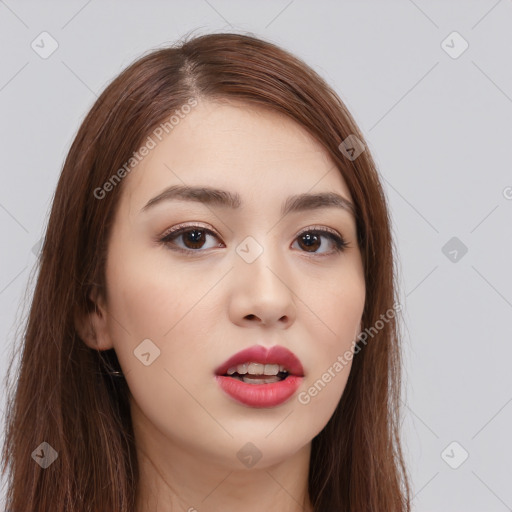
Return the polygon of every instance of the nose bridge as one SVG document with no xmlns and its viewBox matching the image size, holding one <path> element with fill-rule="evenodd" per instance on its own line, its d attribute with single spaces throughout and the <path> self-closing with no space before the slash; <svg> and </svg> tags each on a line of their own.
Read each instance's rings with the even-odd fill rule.
<svg viewBox="0 0 512 512">
<path fill-rule="evenodd" d="M 252 287 L 269 288 L 276 290 L 285 285 L 276 275 L 281 273 L 283 268 L 285 268 L 284 261 L 285 255 L 279 252 L 283 249 L 277 246 L 277 242 L 270 236 L 259 235 L 258 240 L 252 236 L 248 236 L 236 247 L 237 258 L 235 269 L 236 274 L 245 274 L 245 279 L 249 280 Z"/>
<path fill-rule="evenodd" d="M 277 242 L 272 243 L 272 237 L 266 236 L 259 240 L 249 235 L 237 247 L 233 275 L 236 293 L 235 301 L 240 307 L 237 314 L 238 318 L 257 317 L 264 323 L 278 320 L 283 317 L 289 320 L 294 318 L 295 312 L 294 295 L 290 287 L 290 273 L 286 269 L 285 255 Z"/>
</svg>

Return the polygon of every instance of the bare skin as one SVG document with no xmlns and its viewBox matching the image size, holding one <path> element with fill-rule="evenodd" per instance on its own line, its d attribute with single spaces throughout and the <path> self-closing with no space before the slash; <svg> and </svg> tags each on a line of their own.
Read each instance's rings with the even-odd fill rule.
<svg viewBox="0 0 512 512">
<path fill-rule="evenodd" d="M 131 391 L 131 403 L 140 472 L 136 512 L 192 511 L 214 512 L 278 510 L 284 512 L 312 512 L 307 490 L 311 441 L 329 421 L 343 393 L 351 368 L 351 361 L 305 404 L 298 401 L 350 346 L 359 331 L 365 299 L 365 282 L 354 217 L 346 209 L 326 207 L 281 215 L 280 209 L 288 196 L 305 193 L 335 192 L 352 202 L 348 187 L 326 151 L 298 124 L 279 114 L 234 103 L 202 102 L 176 126 L 124 180 L 122 194 L 109 243 L 107 265 L 107 297 L 95 297 L 99 310 L 90 317 L 98 338 L 85 341 L 99 350 L 114 348 Z M 281 345 L 292 351 L 303 363 L 305 378 L 297 393 L 282 405 L 266 408 L 244 406 L 225 394 L 216 383 L 214 369 L 238 351 L 258 344 L 265 346 Z M 235 210 L 225 206 L 174 199 L 160 202 L 142 212 L 143 207 L 170 185 L 209 186 L 240 194 L 241 206 Z M 213 231 L 194 244 L 189 232 L 178 236 L 171 242 L 159 242 L 171 228 L 181 223 Z M 309 247 L 304 241 L 304 230 L 329 228 L 342 236 L 349 246 L 337 252 L 335 243 L 323 233 Z M 250 264 L 235 250 L 250 235 L 264 251 Z M 260 459 L 251 468 L 243 464 L 237 454 L 247 443 Z M 151 340 L 151 357 L 151 364 L 145 365 L 133 352 L 146 339 Z"/>
</svg>

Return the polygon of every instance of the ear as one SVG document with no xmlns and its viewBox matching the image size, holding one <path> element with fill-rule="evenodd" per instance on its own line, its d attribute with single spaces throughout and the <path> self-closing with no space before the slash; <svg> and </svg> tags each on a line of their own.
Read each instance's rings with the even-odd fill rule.
<svg viewBox="0 0 512 512">
<path fill-rule="evenodd" d="M 97 350 L 107 350 L 113 348 L 108 329 L 108 314 L 105 301 L 103 295 L 99 293 L 96 286 L 89 295 L 89 299 L 92 304 L 91 311 L 78 313 L 75 316 L 75 327 L 80 337 L 88 347 Z"/>
</svg>

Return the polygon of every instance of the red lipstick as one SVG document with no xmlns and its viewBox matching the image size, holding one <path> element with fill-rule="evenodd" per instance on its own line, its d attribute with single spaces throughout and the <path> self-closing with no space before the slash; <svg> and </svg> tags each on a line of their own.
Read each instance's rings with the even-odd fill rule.
<svg viewBox="0 0 512 512">
<path fill-rule="evenodd" d="M 215 371 L 215 379 L 223 391 L 237 402 L 251 407 L 268 408 L 280 405 L 288 400 L 297 390 L 303 380 L 304 372 L 300 360 L 289 350 L 281 346 L 274 346 L 269 349 L 258 345 L 239 352 L 220 365 Z M 271 365 L 263 370 L 262 365 Z M 261 374 L 264 370 L 266 374 Z"/>
</svg>

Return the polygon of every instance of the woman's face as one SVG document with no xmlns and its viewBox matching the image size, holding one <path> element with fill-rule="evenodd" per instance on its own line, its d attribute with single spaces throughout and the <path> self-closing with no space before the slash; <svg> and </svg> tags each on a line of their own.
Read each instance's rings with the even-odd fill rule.
<svg viewBox="0 0 512 512">
<path fill-rule="evenodd" d="M 352 363 L 346 359 L 341 371 L 339 362 L 358 334 L 365 300 L 365 283 L 354 217 L 348 209 L 311 200 L 283 215 L 283 208 L 300 205 L 289 197 L 305 194 L 335 193 L 352 202 L 348 188 L 327 152 L 294 121 L 273 112 L 235 103 L 201 102 L 171 130 L 149 153 L 122 182 L 123 190 L 109 242 L 106 272 L 107 296 L 103 312 L 104 332 L 99 334 L 103 348 L 114 348 L 131 392 L 133 422 L 139 435 L 158 437 L 162 451 L 175 446 L 229 468 L 240 468 L 240 451 L 249 441 L 259 450 L 259 468 L 273 464 L 305 447 L 326 425 L 343 393 Z M 293 368 L 294 376 L 274 384 L 242 382 L 243 364 L 232 377 L 218 377 L 215 372 L 236 353 L 255 346 L 287 348 L 301 363 L 303 372 Z M 220 189 L 223 195 L 189 194 L 164 194 L 169 187 L 194 187 Z M 291 360 L 271 353 L 265 373 L 276 373 L 275 363 L 292 372 Z M 252 376 L 252 381 L 282 379 L 282 375 Z M 253 363 L 264 357 L 260 353 L 241 357 Z M 237 196 L 239 205 L 221 201 L 228 195 Z M 168 234 L 178 226 L 189 229 L 183 234 Z M 258 364 L 247 369 L 254 374 L 264 367 Z M 338 250 L 338 237 L 343 238 L 347 246 Z M 234 395 L 227 394 L 225 387 L 233 388 Z"/>
</svg>

